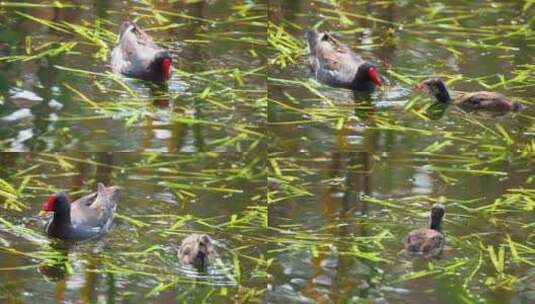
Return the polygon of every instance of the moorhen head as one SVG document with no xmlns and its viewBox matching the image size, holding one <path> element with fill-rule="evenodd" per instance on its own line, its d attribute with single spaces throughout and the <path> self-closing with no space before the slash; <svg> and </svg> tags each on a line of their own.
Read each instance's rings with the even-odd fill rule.
<svg viewBox="0 0 535 304">
<path fill-rule="evenodd" d="M 96 237 L 108 232 L 112 224 L 117 202 L 119 190 L 117 187 L 106 187 L 101 183 L 99 183 L 97 192 L 85 196 L 71 203 L 69 198 L 65 192 L 59 192 L 51 195 L 43 205 L 42 212 L 53 212 L 53 215 L 45 227 L 46 233 L 51 237 L 65 240 L 78 241 Z"/>
<path fill-rule="evenodd" d="M 451 101 L 451 98 L 445 84 L 441 79 L 437 78 L 434 78 L 423 81 L 417 85 L 416 89 L 421 92 L 428 93 L 434 96 L 440 102 L 446 103 Z"/>
<path fill-rule="evenodd" d="M 416 90 L 422 92 L 429 93 L 434 96 L 435 96 L 436 100 L 442 103 L 451 103 L 466 111 L 478 111 L 491 112 L 497 114 L 501 113 L 504 114 L 509 111 L 519 111 L 523 109 L 522 105 L 516 102 L 512 102 L 509 98 L 499 93 L 483 91 L 467 93 L 462 94 L 452 99 L 444 82 L 438 78 L 433 78 L 421 82 L 417 85 Z"/>
<path fill-rule="evenodd" d="M 444 217 L 445 213 L 445 209 L 443 205 L 441 204 L 434 204 L 432 207 L 430 216 L 429 221 L 430 230 L 431 229 L 440 232 L 442 232 L 442 221 Z"/>
<path fill-rule="evenodd" d="M 203 234 L 192 234 L 187 237 L 183 240 L 178 253 L 178 257 L 180 261 L 183 265 L 192 265 L 198 269 L 203 270 L 208 266 L 215 253 L 213 246 L 213 242 L 211 238 L 207 235 Z"/>
<path fill-rule="evenodd" d="M 111 56 L 111 64 L 112 70 L 116 73 L 122 74 L 128 77 L 157 82 L 164 82 L 170 79 L 172 71 L 172 58 L 170 53 L 156 45 L 151 37 L 137 25 L 134 22 L 126 21 L 121 24 L 119 36 L 117 44 L 113 50 Z"/>
<path fill-rule="evenodd" d="M 404 253 L 410 256 L 422 256 L 426 257 L 439 256 L 442 252 L 443 247 L 445 243 L 445 237 L 442 231 L 442 222 L 445 212 L 444 206 L 441 204 L 436 204 L 432 206 L 429 219 L 429 228 L 424 228 L 412 230 L 403 240 L 404 249 Z"/>
<path fill-rule="evenodd" d="M 309 60 L 309 65 L 317 80 L 331 86 L 344 88 L 359 91 L 372 91 L 377 86 L 381 86 L 382 82 L 377 70 L 376 66 L 364 60 L 352 51 L 349 47 L 338 40 L 328 33 L 314 30 L 307 30 L 306 35 L 310 51 Z"/>
</svg>

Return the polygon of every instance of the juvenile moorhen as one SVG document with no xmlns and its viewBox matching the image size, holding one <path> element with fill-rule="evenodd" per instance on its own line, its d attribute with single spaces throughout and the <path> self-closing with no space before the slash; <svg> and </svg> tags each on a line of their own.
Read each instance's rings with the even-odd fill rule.
<svg viewBox="0 0 535 304">
<path fill-rule="evenodd" d="M 505 96 L 499 93 L 482 91 L 462 94 L 453 99 L 451 98 L 444 82 L 438 78 L 433 78 L 421 82 L 416 89 L 421 92 L 429 93 L 435 96 L 436 100 L 442 103 L 451 103 L 466 111 L 481 111 L 505 113 L 511 111 L 519 111 L 523 108 L 521 104 L 512 101 Z"/>
<path fill-rule="evenodd" d="M 171 75 L 172 65 L 172 58 L 169 52 L 157 46 L 149 35 L 148 35 L 138 26 L 133 22 L 127 21 L 122 23 L 117 45 L 113 50 L 111 56 L 111 66 L 113 71 L 129 77 L 156 82 L 163 82 L 169 79 Z"/>
<path fill-rule="evenodd" d="M 215 251 L 213 247 L 213 242 L 211 238 L 207 235 L 203 234 L 191 234 L 183 240 L 178 253 L 178 258 L 183 265 L 191 265 L 199 269 L 205 269 L 209 265 L 211 260 L 215 254 Z"/>
<path fill-rule="evenodd" d="M 118 198 L 119 188 L 114 186 L 110 187 L 105 187 L 102 183 L 98 183 L 98 191 L 87 195 L 71 203 L 69 198 L 65 192 L 59 192 L 50 196 L 43 206 L 42 211 L 47 212 L 54 212 L 53 216 L 44 229 L 50 237 L 66 240 L 77 241 L 96 237 L 108 232 L 112 224 Z"/>
<path fill-rule="evenodd" d="M 441 204 L 434 204 L 431 209 L 429 223 L 429 228 L 424 228 L 412 230 L 403 240 L 404 249 L 403 252 L 410 256 L 422 256 L 429 257 L 441 255 L 445 241 L 445 237 L 442 231 L 441 225 L 445 212 L 444 206 Z"/>
<path fill-rule="evenodd" d="M 338 40 L 328 33 L 314 30 L 307 30 L 306 34 L 310 51 L 309 62 L 310 67 L 317 80 L 325 84 L 335 87 L 339 87 L 359 91 L 372 91 L 377 86 L 382 85 L 376 66 L 364 60 L 353 52 L 349 47 Z"/>
</svg>

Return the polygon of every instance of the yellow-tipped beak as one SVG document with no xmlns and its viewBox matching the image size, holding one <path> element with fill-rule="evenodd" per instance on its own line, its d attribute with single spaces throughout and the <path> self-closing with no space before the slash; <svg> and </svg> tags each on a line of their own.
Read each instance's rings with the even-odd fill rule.
<svg viewBox="0 0 535 304">
<path fill-rule="evenodd" d="M 47 212 L 43 210 L 42 209 L 39 213 L 39 216 L 43 216 L 47 214 Z"/>
</svg>

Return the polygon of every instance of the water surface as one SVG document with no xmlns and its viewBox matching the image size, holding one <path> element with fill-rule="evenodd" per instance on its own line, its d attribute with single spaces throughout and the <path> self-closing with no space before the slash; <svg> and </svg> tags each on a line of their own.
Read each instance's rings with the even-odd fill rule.
<svg viewBox="0 0 535 304">
<path fill-rule="evenodd" d="M 47 3 L 33 1 L 28 3 L 3 3 L 0 7 L 0 20 L 3 26 L 0 30 L 0 144 L 1 150 L 20 151 L 160 151 L 164 152 L 227 151 L 243 151 L 260 144 L 262 136 L 258 131 L 265 117 L 265 107 L 261 99 L 265 94 L 265 28 L 266 7 L 263 1 L 248 3 L 237 1 L 82 1 Z M 167 86 L 161 87 L 142 81 L 111 77 L 108 63 L 110 53 L 115 44 L 119 25 L 126 20 L 134 20 L 152 36 L 159 45 L 169 50 L 174 58 L 174 73 Z"/>
<path fill-rule="evenodd" d="M 268 102 L 270 235 L 272 243 L 268 301 L 272 303 L 528 303 L 535 301 L 533 267 L 535 262 L 533 233 L 534 145 L 534 38 L 533 34 L 534 8 L 525 2 L 463 1 L 272 1 L 270 5 Z M 377 66 L 386 81 L 385 87 L 370 94 L 362 94 L 328 87 L 315 81 L 306 64 L 305 29 L 313 27 L 331 32 Z M 491 90 L 503 93 L 527 106 L 524 112 L 496 117 L 478 115 L 434 104 L 430 97 L 414 92 L 413 88 L 418 82 L 432 76 L 441 76 L 453 91 Z M 407 259 L 399 255 L 402 239 L 410 229 L 426 227 L 430 206 L 438 201 L 446 206 L 445 234 L 447 247 L 441 259 Z"/>
<path fill-rule="evenodd" d="M 59 155 L 4 153 L 1 159 L 0 180 L 3 198 L 8 198 L 1 208 L 0 233 L 0 302 L 13 303 L 60 303 L 175 302 L 190 301 L 195 303 L 203 301 L 223 303 L 246 301 L 258 302 L 266 285 L 264 243 L 260 236 L 265 230 L 267 211 L 265 207 L 265 176 L 254 159 L 231 154 L 168 155 L 124 153 L 71 153 Z M 44 219 L 37 215 L 48 195 L 60 190 L 67 191 L 73 200 L 95 190 L 97 181 L 121 187 L 115 224 L 109 234 L 101 239 L 72 244 L 51 240 L 43 233 Z M 217 256 L 213 264 L 204 271 L 180 265 L 176 255 L 182 239 L 192 233 L 206 233 L 215 240 Z"/>
</svg>

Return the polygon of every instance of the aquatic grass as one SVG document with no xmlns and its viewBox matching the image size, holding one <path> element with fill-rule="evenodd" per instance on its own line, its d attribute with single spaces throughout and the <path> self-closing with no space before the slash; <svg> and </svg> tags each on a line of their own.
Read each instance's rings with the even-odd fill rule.
<svg viewBox="0 0 535 304">
<path fill-rule="evenodd" d="M 64 88 L 65 87 L 80 97 L 81 99 L 92 107 L 101 111 L 105 113 L 105 110 L 96 103 L 95 102 L 91 100 L 78 90 L 74 88 L 70 85 L 67 83 L 63 83 Z"/>
<path fill-rule="evenodd" d="M 109 52 L 109 45 L 114 43 L 117 39 L 115 34 L 111 31 L 107 31 L 101 28 L 99 19 L 97 19 L 94 24 L 94 28 L 89 27 L 90 25 L 86 21 L 84 25 L 78 25 L 66 22 L 63 23 L 66 27 L 72 30 L 80 36 L 94 45 L 98 46 L 99 50 L 93 56 L 98 59 L 102 61 L 107 61 Z"/>
<path fill-rule="evenodd" d="M 264 185 L 266 175 L 262 167 L 265 147 L 262 121 L 266 119 L 265 73 L 267 68 L 265 55 L 261 49 L 266 44 L 262 31 L 265 27 L 265 6 L 242 3 L 232 7 L 229 14 L 214 18 L 195 17 L 193 11 L 168 9 L 149 0 L 128 6 L 131 16 L 145 26 L 151 34 L 167 30 L 189 37 L 190 26 L 196 30 L 187 41 L 213 47 L 202 53 L 203 63 L 178 62 L 168 91 L 161 92 L 146 83 L 133 81 L 104 72 L 107 68 L 102 64 L 72 66 L 72 62 L 94 58 L 99 62 L 104 62 L 115 42 L 119 11 L 107 10 L 108 19 L 83 19 L 67 22 L 61 17 L 50 22 L 45 17 L 24 11 L 29 17 L 13 14 L 21 20 L 33 22 L 45 31 L 27 38 L 18 51 L 25 55 L 19 60 L 38 61 L 36 55 L 46 59 L 59 82 L 53 84 L 52 97 L 66 107 L 52 110 L 44 120 L 47 127 L 35 138 L 37 143 L 53 148 L 59 128 L 65 128 L 70 145 L 78 139 L 74 132 L 87 132 L 87 125 L 98 125 L 98 130 L 85 135 L 98 141 L 111 125 L 124 122 L 127 137 L 146 137 L 149 142 L 154 129 L 185 131 L 182 139 L 175 135 L 165 143 L 169 151 L 190 150 L 231 152 L 226 154 L 200 152 L 176 156 L 157 153 L 135 154 L 87 154 L 79 153 L 31 155 L 26 159 L 32 163 L 21 167 L 23 161 L 4 167 L 7 182 L 17 186 L 25 178 L 30 179 L 23 192 L 26 197 L 41 197 L 62 188 L 75 198 L 94 189 L 95 182 L 117 183 L 124 188 L 113 231 L 106 237 L 106 249 L 100 248 L 105 244 L 80 245 L 65 256 L 70 261 L 45 261 L 47 265 L 67 269 L 67 280 L 83 272 L 88 278 L 96 274 L 111 284 L 116 280 L 139 284 L 139 292 L 133 294 L 116 284 L 118 294 L 156 301 L 171 291 L 182 297 L 213 301 L 231 299 L 241 302 L 259 302 L 266 290 L 265 283 L 268 262 L 262 254 L 263 241 L 262 232 L 268 221 Z M 231 252 L 224 252 L 223 264 L 236 281 L 226 287 L 216 286 L 219 282 L 180 271 L 173 248 L 185 234 L 204 231 L 222 242 Z M 42 225 L 34 222 L 35 202 L 23 200 L 31 216 L 27 223 L 10 210 L 3 216 L 16 227 L 27 226 L 36 231 Z M 59 43 L 76 43 L 70 50 L 51 55 L 39 53 L 57 48 Z M 185 45 L 194 45 L 181 40 L 172 51 L 177 57 L 188 56 Z M 223 43 L 231 61 L 216 61 L 213 55 Z M 28 252 L 49 251 L 47 247 L 32 244 Z M 204 141 L 199 147 L 187 143 L 192 139 Z M 220 211 L 202 207 L 220 203 Z M 49 85 L 45 82 L 45 89 L 36 89 L 39 95 L 48 91 Z M 38 272 L 31 270 L 32 279 L 40 279 Z M 244 53 L 244 58 L 237 62 L 231 59 Z M 28 264 L 39 268 L 41 259 Z M 147 201 L 143 208 L 137 208 L 140 201 Z M 42 36 L 47 37 L 48 46 L 41 42 Z M 5 239 L 8 243 L 13 235 L 8 232 Z M 12 246 L 18 249 L 20 244 L 13 241 Z M 19 81 L 16 86 L 22 87 L 25 82 Z"/>
<path fill-rule="evenodd" d="M 530 265 L 534 262 L 523 255 L 533 253 L 533 249 L 524 249 L 508 234 L 498 231 L 486 235 L 504 235 L 504 241 L 499 247 L 487 247 L 483 250 L 479 250 L 479 242 L 467 242 L 449 234 L 447 239 L 450 246 L 463 247 L 476 253 L 473 258 L 448 259 L 445 265 L 432 265 L 426 270 L 413 271 L 392 277 L 392 282 L 396 284 L 433 277 L 452 277 L 465 276 L 463 285 L 467 291 L 480 284 L 479 277 L 486 287 L 493 289 L 511 289 L 519 279 L 506 270 L 507 250 L 510 250 L 512 262 Z M 283 219 L 276 218 L 277 227 L 268 227 L 276 233 L 272 241 L 277 246 L 270 250 L 270 254 L 291 254 L 295 252 L 307 252 L 317 258 L 333 255 L 346 256 L 382 264 L 397 260 L 391 252 L 377 256 L 377 251 L 390 246 L 384 246 L 384 241 L 397 238 L 393 232 L 399 224 L 389 223 L 387 229 L 383 223 L 381 233 L 373 237 L 353 237 L 351 240 L 353 251 L 344 251 L 345 241 L 338 236 L 334 239 L 330 231 L 336 227 L 350 227 L 358 225 L 377 226 L 377 219 L 359 218 L 349 225 L 338 220 L 314 229 L 304 227 L 293 219 L 288 219 L 288 225 L 279 224 Z M 410 215 L 414 212 L 415 201 L 439 201 L 448 205 L 449 216 L 474 219 L 484 212 L 484 207 L 466 209 L 470 214 L 452 213 L 453 206 L 463 207 L 483 203 L 483 198 L 472 202 L 463 202 L 456 199 L 436 198 L 420 195 L 390 201 L 374 197 L 364 197 L 363 202 L 379 205 L 394 216 L 400 212 Z M 306 176 L 319 174 L 321 170 L 311 170 L 309 164 L 327 162 L 329 158 L 316 157 L 312 158 L 287 157 L 273 152 L 270 156 L 271 169 L 270 178 L 279 181 L 289 179 L 294 184 L 299 184 L 311 179 Z M 497 200 L 492 204 L 495 208 L 494 217 L 504 217 L 504 224 L 513 225 L 512 221 L 505 219 L 512 214 L 509 207 L 522 208 L 521 198 L 511 194 L 506 196 L 507 200 Z M 442 157 L 446 163 L 451 159 L 473 167 L 472 162 L 481 160 L 470 155 L 442 155 L 439 149 L 427 155 L 425 163 L 439 161 Z M 290 191 L 273 184 L 269 189 L 268 196 L 277 195 L 279 191 L 289 195 Z M 359 241 L 375 239 L 374 250 L 361 249 Z M 505 162 L 497 152 L 497 158 L 482 159 L 483 163 Z M 409 163 L 419 163 L 424 154 L 416 152 L 416 159 L 408 159 Z M 486 233 L 476 233 L 469 237 L 478 239 L 485 238 Z M 288 196 L 288 200 L 283 202 L 301 201 L 300 196 Z M 331 186 L 333 178 L 315 182 Z M 318 185 L 307 182 L 304 189 L 316 189 Z M 447 222 L 450 231 L 457 221 Z M 370 243 L 363 243 L 365 249 L 370 247 Z M 293 172 L 292 176 L 286 176 L 287 172 Z M 299 166 L 304 167 L 303 171 L 299 171 Z M 462 174 L 472 176 L 472 172 Z M 489 273 L 489 265 L 494 271 Z M 490 173 L 487 168 L 485 174 Z M 333 251 L 333 246 L 338 249 Z"/>
<path fill-rule="evenodd" d="M 369 15 L 365 15 L 359 14 L 352 12 L 343 11 L 334 9 L 326 8 L 320 8 L 319 11 L 325 13 L 330 13 L 336 15 L 335 20 L 340 20 L 341 23 L 346 26 L 350 26 L 354 24 L 349 17 L 357 19 L 361 19 L 370 21 L 378 23 L 392 25 L 396 26 L 396 23 Z"/>
<path fill-rule="evenodd" d="M 413 7 L 411 3 L 403 5 L 390 1 L 351 4 L 337 1 L 316 1 L 305 10 L 280 5 L 274 9 L 272 35 L 282 28 L 289 37 L 309 27 L 340 32 L 357 41 L 351 44 L 377 52 L 379 58 L 398 62 L 399 67 L 386 69 L 392 89 L 353 99 L 344 91 L 318 85 L 307 79 L 309 73 L 297 67 L 302 55 L 271 46 L 270 64 L 274 67 L 268 78 L 271 93 L 268 98 L 271 151 L 268 155 L 268 196 L 270 223 L 270 258 L 274 259 L 272 270 L 275 282 L 271 291 L 275 298 L 281 294 L 278 288 L 288 286 L 289 297 L 311 297 L 308 289 L 293 283 L 292 279 L 304 277 L 300 272 L 305 266 L 315 271 L 302 283 L 315 289 L 315 296 L 344 301 L 356 294 L 342 291 L 336 283 L 347 279 L 354 285 L 372 281 L 375 286 L 387 286 L 419 293 L 414 285 L 432 281 L 440 285 L 447 283 L 456 300 L 470 302 L 494 299 L 489 294 L 500 292 L 515 294 L 533 261 L 531 224 L 529 214 L 533 209 L 533 177 L 529 170 L 534 149 L 531 107 L 523 112 L 496 118 L 483 117 L 448 107 L 436 112 L 431 98 L 409 91 L 422 79 L 437 76 L 458 87 L 469 86 L 471 90 L 497 90 L 528 106 L 533 102 L 527 97 L 534 85 L 529 76 L 535 69 L 520 58 L 530 47 L 529 23 L 516 19 L 514 24 L 493 21 L 504 12 L 498 7 L 482 8 L 477 14 L 492 21 L 473 26 L 473 12 L 464 5 L 415 4 L 421 12 L 410 16 L 389 15 L 385 11 L 394 12 Z M 425 225 L 429 205 L 435 202 L 444 203 L 448 211 L 445 226 L 447 245 L 445 257 L 424 264 L 422 271 L 419 261 L 404 260 L 395 254 L 402 248 L 398 241 L 414 225 Z M 508 65 L 491 69 L 466 70 L 474 60 L 467 58 L 467 51 L 480 62 L 497 58 Z M 380 232 L 391 236 L 374 245 L 364 244 L 347 236 L 375 235 Z M 385 33 L 390 26 L 394 32 L 396 53 L 403 57 L 390 57 L 388 37 L 378 37 L 376 33 Z M 344 271 L 359 272 L 363 267 L 367 272 L 352 280 Z M 332 102 L 326 102 L 302 83 L 307 83 Z M 377 265 L 381 274 L 388 268 L 388 276 L 370 275 L 376 269 L 368 265 Z M 432 194 L 415 195 L 413 187 L 420 183 L 425 184 L 415 190 Z M 294 60 L 287 59 L 282 66 L 275 61 L 285 55 Z M 499 4 L 518 11 L 519 4 Z M 335 299 L 330 291 L 333 285 L 339 288 Z M 349 9 L 364 7 L 366 12 L 355 12 Z M 375 292 L 379 287 L 363 288 Z M 351 252 L 352 241 L 358 249 Z M 394 17 L 392 24 L 382 23 Z M 386 13 L 375 15 L 376 9 Z"/>
<path fill-rule="evenodd" d="M 285 27 L 268 21 L 268 33 L 267 42 L 269 47 L 275 50 L 273 55 L 275 56 L 268 60 L 271 65 L 276 65 L 283 68 L 296 63 L 298 57 L 304 54 L 304 46 L 303 42 L 287 32 Z"/>
<path fill-rule="evenodd" d="M 35 234 L 37 250 L 18 250 L 9 239 L 0 238 L 0 252 L 4 255 L 18 255 L 33 261 L 26 266 L 15 266 L 0 269 L 3 272 L 48 267 L 65 269 L 67 276 L 77 273 L 82 269 L 86 272 L 115 275 L 121 277 L 143 277 L 147 285 L 142 292 L 152 299 L 169 289 L 185 291 L 184 286 L 213 287 L 221 291 L 222 296 L 239 293 L 253 301 L 266 290 L 261 284 L 265 279 L 268 262 L 262 255 L 256 244 L 262 244 L 261 232 L 267 225 L 267 207 L 250 205 L 240 211 L 208 217 L 201 214 L 189 213 L 164 214 L 151 212 L 125 212 L 128 204 L 123 204 L 116 216 L 115 232 L 108 236 L 108 241 L 120 247 L 128 246 L 116 253 L 99 252 L 99 266 L 95 267 L 90 261 L 94 253 L 76 249 L 76 260 L 44 245 L 48 239 L 41 233 L 25 227 L 18 221 L 12 222 L 0 216 L 0 230 L 10 235 L 28 238 Z M 218 153 L 194 154 L 185 154 L 181 157 L 157 153 L 133 154 L 122 154 L 117 163 L 110 164 L 102 163 L 92 156 L 80 157 L 80 152 L 68 155 L 38 154 L 33 156 L 34 168 L 17 170 L 18 175 L 10 177 L 16 180 L 26 179 L 28 184 L 23 192 L 40 193 L 42 188 L 54 188 L 54 184 L 78 175 L 64 175 L 87 165 L 98 171 L 107 168 L 113 172 L 112 176 L 124 176 L 120 179 L 130 184 L 129 176 L 140 181 L 140 174 L 145 173 L 143 179 L 152 189 L 162 177 L 176 183 L 176 175 L 185 180 L 194 181 L 195 189 L 190 189 L 192 195 L 206 194 L 228 188 L 238 195 L 250 196 L 258 205 L 262 199 L 253 187 L 246 187 L 247 193 L 237 193 L 227 183 L 238 178 L 245 182 L 261 181 L 264 173 L 256 168 L 260 165 L 258 157 L 247 157 L 237 154 L 231 158 L 249 168 L 244 173 L 243 168 L 231 166 L 232 162 L 222 163 Z M 222 257 L 216 263 L 217 273 L 200 277 L 182 272 L 177 265 L 176 254 L 169 252 L 169 240 L 179 239 L 193 232 L 208 233 L 214 237 L 227 239 L 218 250 Z M 114 241 L 114 238 L 124 238 L 123 233 L 138 235 L 141 240 L 146 233 L 153 243 L 149 247 L 143 242 L 134 241 L 130 244 Z M 40 168 L 45 172 L 55 172 L 44 174 L 31 174 Z M 197 181 L 209 185 L 206 191 Z M 162 206 L 162 202 L 154 201 L 150 205 Z M 155 186 L 167 192 L 168 186 Z M 242 180 L 244 175 L 250 177 L 253 181 Z M 88 179 L 86 183 L 95 184 L 95 179 Z M 125 191 L 138 191 L 128 186 Z M 209 186 L 222 184 L 226 188 Z M 76 197 L 78 192 L 68 192 Z M 223 291 L 224 286 L 233 287 Z"/>
<path fill-rule="evenodd" d="M 12 62 L 16 61 L 20 61 L 22 62 L 34 60 L 44 57 L 54 57 L 64 53 L 70 53 L 73 48 L 79 43 L 75 42 L 59 42 L 57 46 L 53 46 L 57 43 L 50 42 L 45 45 L 51 47 L 36 54 L 16 55 L 0 57 L 0 61 Z M 46 46 L 41 46 L 42 49 Z"/>
<path fill-rule="evenodd" d="M 22 200 L 24 199 L 23 192 L 30 181 L 31 177 L 25 176 L 22 180 L 19 186 L 15 187 L 5 180 L 0 178 L 0 197 L 4 197 L 3 208 L 6 209 L 10 209 L 15 210 L 20 212 L 21 211 L 28 208 Z"/>
<path fill-rule="evenodd" d="M 86 8 L 86 7 L 82 5 L 78 5 L 70 3 L 58 1 L 55 1 L 47 3 L 34 3 L 14 2 L 13 2 L 4 1 L 0 2 L 0 7 L 17 8 L 60 8 L 58 9 L 67 8 L 76 8 L 74 7 L 82 8 Z"/>
<path fill-rule="evenodd" d="M 12 223 L 0 216 L 0 229 L 2 232 L 6 232 L 11 234 L 15 236 L 31 242 L 35 244 L 44 244 L 48 243 L 48 239 L 40 233 L 33 230 L 17 224 L 16 223 Z M 10 246 L 6 246 L 8 247 L 2 249 L 5 251 L 9 251 L 10 253 L 14 253 L 22 255 L 28 255 L 18 251 Z"/>
</svg>

